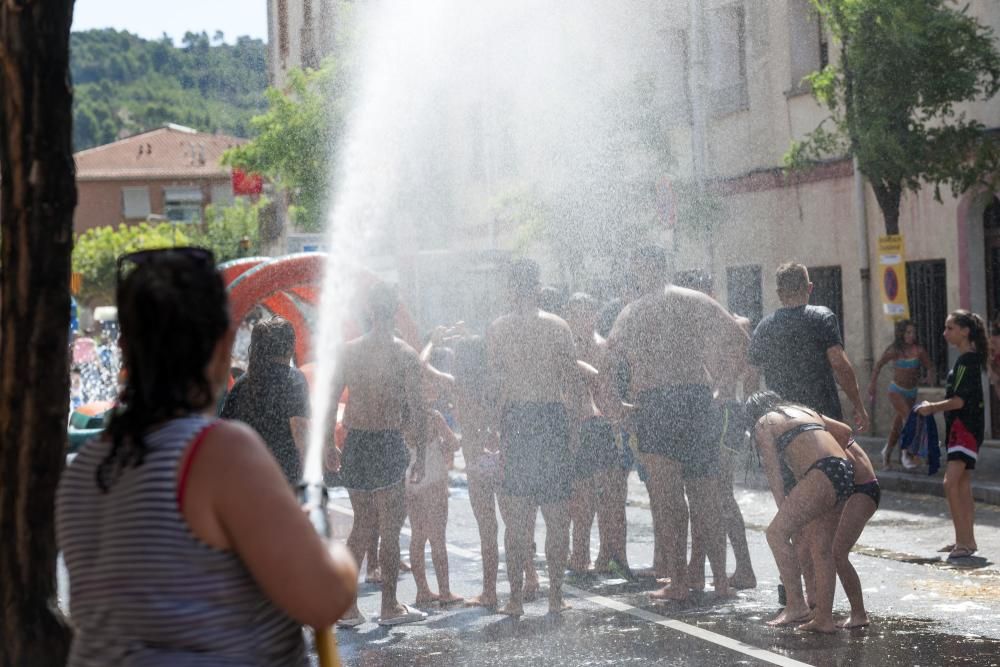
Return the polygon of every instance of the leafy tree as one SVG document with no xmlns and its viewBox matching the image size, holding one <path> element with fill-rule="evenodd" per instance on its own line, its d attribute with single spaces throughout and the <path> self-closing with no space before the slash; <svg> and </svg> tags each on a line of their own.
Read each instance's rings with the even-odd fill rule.
<svg viewBox="0 0 1000 667">
<path fill-rule="evenodd" d="M 833 113 L 802 142 L 794 143 L 785 158 L 788 167 L 804 167 L 830 155 L 852 155 L 871 184 L 883 215 L 887 234 L 897 234 L 901 197 L 906 190 L 917 192 L 925 182 L 934 185 L 936 198 L 940 200 L 940 187 L 946 183 L 956 195 L 1000 172 L 1000 145 L 985 135 L 983 125 L 956 110 L 956 104 L 992 98 L 1000 89 L 1000 54 L 995 47 L 995 33 L 968 14 L 968 8 L 952 9 L 945 0 L 812 0 L 840 46 L 840 60 L 807 77 L 815 97 Z"/>
<path fill-rule="evenodd" d="M 106 29 L 72 33 L 71 63 L 75 92 L 74 115 L 74 141 L 76 151 L 113 141 L 121 136 L 155 128 L 167 122 L 175 122 L 206 131 L 221 131 L 238 136 L 248 136 L 250 119 L 266 109 L 266 45 L 260 40 L 240 36 L 234 45 L 212 42 L 206 33 L 186 33 L 179 49 L 166 34 L 160 40 L 150 41 L 124 31 Z"/>
<path fill-rule="evenodd" d="M 263 199 L 254 204 L 242 198 L 227 207 L 208 206 L 206 210 L 204 223 L 197 225 L 162 223 L 121 224 L 117 227 L 107 226 L 92 228 L 77 237 L 72 256 L 73 271 L 82 274 L 81 299 L 92 304 L 111 303 L 114 298 L 117 257 L 132 251 L 187 245 L 199 245 L 212 250 L 220 263 L 243 256 L 251 256 L 259 253 L 258 217 L 260 209 L 268 203 Z"/>
<path fill-rule="evenodd" d="M 322 229 L 322 217 L 326 208 L 331 170 L 334 163 L 337 140 L 343 129 L 345 84 L 342 71 L 333 59 L 327 59 L 319 70 L 295 70 L 290 72 L 287 90 L 280 91 L 272 88 L 267 91 L 268 111 L 250 121 L 256 139 L 227 151 L 223 157 L 223 163 L 249 172 L 262 174 L 292 195 L 298 227 L 308 231 Z"/>
</svg>

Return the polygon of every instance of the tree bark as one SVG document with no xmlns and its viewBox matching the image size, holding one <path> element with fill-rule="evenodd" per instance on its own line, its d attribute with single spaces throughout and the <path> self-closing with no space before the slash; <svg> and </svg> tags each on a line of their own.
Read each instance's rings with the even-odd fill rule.
<svg viewBox="0 0 1000 667">
<path fill-rule="evenodd" d="M 54 493 L 65 459 L 69 382 L 68 376 L 69 288 L 73 212 L 76 202 L 75 171 L 72 153 L 72 92 L 69 77 L 69 36 L 74 0 L 0 0 L 0 665 L 7 667 L 63 665 L 68 653 L 70 632 L 56 605 L 56 548 L 54 526 Z"/>
<path fill-rule="evenodd" d="M 899 218 L 902 193 L 902 186 L 895 184 L 873 183 L 872 187 L 883 216 L 887 235 L 899 235 Z"/>
</svg>

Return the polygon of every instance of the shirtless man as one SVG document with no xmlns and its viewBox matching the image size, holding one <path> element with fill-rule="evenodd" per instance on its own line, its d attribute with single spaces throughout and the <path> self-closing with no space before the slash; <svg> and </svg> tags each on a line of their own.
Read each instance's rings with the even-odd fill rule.
<svg viewBox="0 0 1000 667">
<path fill-rule="evenodd" d="M 581 426 L 580 443 L 575 456 L 574 493 L 570 508 L 572 545 L 569 569 L 575 572 L 586 572 L 590 562 L 590 531 L 596 513 L 601 546 L 595 563 L 595 570 L 604 573 L 612 572 L 612 560 L 621 573 L 629 575 L 626 551 L 626 532 L 627 470 L 617 443 L 615 430 L 599 405 L 604 395 L 600 390 L 600 378 L 596 370 L 602 365 L 607 342 L 594 331 L 600 314 L 598 301 L 584 292 L 571 295 L 566 307 L 567 321 L 574 336 L 583 379 L 589 390 L 584 395 L 585 418 Z"/>
<path fill-rule="evenodd" d="M 570 440 L 576 413 L 581 405 L 582 387 L 572 334 L 567 324 L 557 316 L 538 309 L 539 267 L 533 260 L 518 260 L 511 267 L 507 283 L 514 311 L 492 322 L 487 332 L 488 365 L 499 392 L 501 449 L 504 463 L 500 508 L 506 526 L 504 537 L 511 597 L 503 612 L 516 617 L 523 614 L 523 573 L 533 540 L 531 529 L 536 506 L 540 506 L 546 526 L 545 552 L 549 578 L 549 611 L 556 614 L 566 608 L 562 598 L 562 583 L 567 562 L 569 518 L 567 503 L 572 493 L 572 474 Z"/>
<path fill-rule="evenodd" d="M 626 362 L 631 373 L 631 395 L 637 398 L 634 412 L 640 456 L 649 473 L 647 484 L 655 532 L 666 547 L 664 551 L 670 583 L 650 595 L 655 599 L 685 600 L 688 596 L 686 540 L 689 509 L 685 497 L 685 485 L 690 504 L 692 532 L 699 535 L 712 568 L 715 592 L 720 595 L 730 594 L 725 568 L 725 534 L 719 516 L 719 452 L 718 409 L 714 404 L 711 383 L 734 382 L 744 364 L 748 336 L 732 316 L 708 295 L 666 284 L 667 258 L 664 249 L 653 246 L 636 251 L 630 260 L 642 295 L 622 310 L 609 337 L 606 369 Z"/>
<path fill-rule="evenodd" d="M 357 562 L 361 562 L 376 533 L 380 541 L 378 553 L 382 578 L 381 625 L 393 625 L 423 620 L 427 615 L 398 602 L 396 595 L 400 558 L 399 537 L 405 518 L 404 484 L 409 458 L 403 433 L 416 444 L 417 455 L 410 480 L 417 484 L 423 477 L 426 421 L 421 389 L 422 369 L 416 351 L 392 333 L 398 302 L 394 289 L 381 283 L 372 287 L 368 296 L 368 313 L 372 329 L 366 334 L 345 344 L 336 365 L 332 396 L 340 397 L 346 388 L 350 392 L 343 419 L 347 435 L 341 459 L 340 474 L 351 500 L 355 518 L 347 544 Z M 341 621 L 341 625 L 351 627 L 362 624 L 365 620 L 355 602 L 353 610 Z"/>
</svg>

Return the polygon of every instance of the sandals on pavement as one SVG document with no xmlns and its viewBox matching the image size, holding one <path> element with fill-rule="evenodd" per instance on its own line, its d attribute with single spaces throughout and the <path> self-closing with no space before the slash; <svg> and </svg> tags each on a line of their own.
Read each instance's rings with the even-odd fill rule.
<svg viewBox="0 0 1000 667">
<path fill-rule="evenodd" d="M 358 615 L 358 616 L 340 619 L 336 622 L 337 627 L 346 628 L 355 628 L 367 622 L 367 618 L 362 614 Z"/>
<path fill-rule="evenodd" d="M 960 546 L 956 546 L 948 555 L 948 560 L 956 560 L 971 557 L 977 550 Z"/>
<path fill-rule="evenodd" d="M 427 614 L 406 604 L 402 604 L 405 613 L 398 616 L 394 616 L 386 619 L 379 618 L 377 622 L 381 626 L 393 626 L 422 621 L 427 618 Z"/>
</svg>

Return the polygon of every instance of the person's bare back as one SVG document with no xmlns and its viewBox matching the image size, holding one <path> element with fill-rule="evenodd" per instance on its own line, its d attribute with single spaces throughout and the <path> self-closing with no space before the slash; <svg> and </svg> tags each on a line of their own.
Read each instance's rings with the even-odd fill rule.
<svg viewBox="0 0 1000 667">
<path fill-rule="evenodd" d="M 343 384 L 347 386 L 350 393 L 344 416 L 345 427 L 372 431 L 402 430 L 406 424 L 408 400 L 419 396 L 420 364 L 416 351 L 401 339 L 370 333 L 345 344 L 342 354 L 340 372 Z"/>
<path fill-rule="evenodd" d="M 487 334 L 491 367 L 499 380 L 500 405 L 529 402 L 540 403 L 563 403 L 573 410 L 577 402 L 568 393 L 579 384 L 574 378 L 576 355 L 572 334 L 567 324 L 559 316 L 535 309 L 526 313 L 518 312 L 502 316 L 491 325 Z"/>
</svg>

